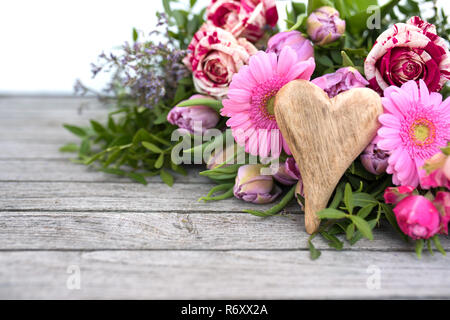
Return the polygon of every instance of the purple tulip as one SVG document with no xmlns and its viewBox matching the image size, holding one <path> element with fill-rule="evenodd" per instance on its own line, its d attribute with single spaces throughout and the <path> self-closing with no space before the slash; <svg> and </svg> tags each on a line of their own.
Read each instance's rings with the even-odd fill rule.
<svg viewBox="0 0 450 320">
<path fill-rule="evenodd" d="M 335 41 L 340 38 L 345 31 L 345 20 L 340 19 L 338 11 L 332 7 L 324 6 L 312 12 L 309 16 L 307 20 L 307 32 L 310 37 L 316 44 L 320 45 L 324 45 Z"/>
<path fill-rule="evenodd" d="M 323 89 L 328 95 L 331 98 L 335 96 L 341 92 L 354 88 L 365 87 L 369 84 L 367 80 L 353 67 L 346 67 L 338 69 L 335 73 L 326 74 L 320 77 L 313 79 L 311 82 Z"/>
<path fill-rule="evenodd" d="M 268 44 L 267 52 L 274 52 L 278 56 L 281 51 L 283 47 L 288 46 L 293 49 L 297 53 L 298 61 L 305 61 L 314 56 L 314 50 L 312 45 L 309 40 L 302 36 L 301 32 L 293 30 L 293 31 L 281 32 L 276 34 L 269 39 Z"/>
<path fill-rule="evenodd" d="M 263 166 L 259 164 L 255 164 L 251 165 L 245 165 L 240 167 L 237 174 L 234 189 L 234 194 L 236 198 L 249 202 L 260 204 L 269 203 L 276 199 L 281 194 L 281 189 L 275 185 L 272 176 L 268 175 L 261 175 L 260 171 Z"/>
<path fill-rule="evenodd" d="M 301 181 L 301 176 L 297 165 L 293 157 L 290 157 L 286 159 L 285 163 L 284 163 L 280 165 L 278 170 L 273 176 L 273 178 L 283 185 L 293 185 L 299 181 L 300 179 Z"/>
<path fill-rule="evenodd" d="M 172 108 L 168 114 L 167 119 L 169 123 L 176 125 L 180 128 L 188 130 L 190 133 L 194 133 L 194 129 L 197 130 L 201 128 L 201 131 L 204 133 L 207 129 L 214 128 L 219 121 L 219 116 L 217 112 L 213 109 L 207 106 L 197 105 L 198 106 L 180 107 L 176 106 Z M 188 100 L 194 99 L 205 98 L 211 98 L 207 96 L 197 94 L 192 96 Z M 194 128 L 194 125 L 198 125 L 199 128 Z"/>
<path fill-rule="evenodd" d="M 388 165 L 389 153 L 378 148 L 377 145 L 377 139 L 374 139 L 366 148 L 363 153 L 360 157 L 362 163 L 366 170 L 376 175 L 379 175 L 385 172 Z"/>
</svg>

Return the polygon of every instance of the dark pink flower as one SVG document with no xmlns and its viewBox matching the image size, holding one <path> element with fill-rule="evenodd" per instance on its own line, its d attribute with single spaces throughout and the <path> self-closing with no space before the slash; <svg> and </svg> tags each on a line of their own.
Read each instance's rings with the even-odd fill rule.
<svg viewBox="0 0 450 320">
<path fill-rule="evenodd" d="M 199 131 L 204 132 L 208 129 L 213 128 L 216 126 L 219 120 L 219 116 L 217 112 L 213 109 L 207 106 L 201 105 L 196 106 L 182 107 L 176 106 L 172 108 L 168 114 L 167 119 L 169 123 L 176 125 L 180 128 L 188 130 L 191 134 L 197 129 L 194 125 L 198 125 L 198 128 Z M 197 94 L 190 97 L 189 99 L 211 98 L 209 97 Z"/>
<path fill-rule="evenodd" d="M 419 81 L 420 79 L 424 81 L 430 92 L 438 92 L 450 78 L 450 55 L 448 47 L 445 41 L 436 34 L 435 26 L 424 21 L 417 17 L 412 17 L 406 24 L 402 23 L 398 23 L 381 34 L 376 41 L 365 62 L 365 74 L 372 88 L 380 93 L 390 85 L 399 86 L 410 80 Z"/>
<path fill-rule="evenodd" d="M 396 216 L 397 221 L 400 228 L 404 233 L 413 239 L 427 239 L 435 235 L 440 230 L 440 214 L 439 212 L 430 200 L 422 196 L 417 195 L 413 195 L 405 198 L 399 202 L 393 210 Z"/>
<path fill-rule="evenodd" d="M 440 214 L 440 233 L 448 235 L 448 224 L 450 221 L 450 193 L 448 192 L 444 192 L 441 191 L 437 192 L 436 196 L 433 202 L 436 208 L 439 210 Z"/>
<path fill-rule="evenodd" d="M 299 61 L 305 61 L 314 56 L 314 52 L 312 44 L 309 40 L 302 36 L 301 32 L 294 30 L 295 31 L 280 32 L 271 37 L 268 41 L 268 47 L 266 52 L 273 52 L 279 55 L 282 49 L 286 46 L 288 46 L 296 52 Z"/>
<path fill-rule="evenodd" d="M 365 87 L 369 84 L 365 78 L 353 67 L 345 67 L 338 69 L 335 73 L 326 74 L 320 77 L 313 79 L 311 82 L 323 89 L 328 95 L 331 98 L 335 96 L 341 92 L 354 88 L 360 88 Z"/>
<path fill-rule="evenodd" d="M 398 203 L 405 198 L 409 196 L 413 195 L 415 188 L 411 186 L 401 186 L 399 187 L 389 187 L 385 189 L 384 196 L 385 202 L 388 204 L 396 204 Z"/>
</svg>

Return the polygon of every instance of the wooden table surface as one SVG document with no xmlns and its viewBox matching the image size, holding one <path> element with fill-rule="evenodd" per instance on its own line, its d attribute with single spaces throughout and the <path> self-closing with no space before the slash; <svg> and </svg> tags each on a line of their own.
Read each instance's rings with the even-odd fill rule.
<svg viewBox="0 0 450 320">
<path fill-rule="evenodd" d="M 259 298 L 283 299 L 334 298 L 450 298 L 450 257 L 425 253 L 421 261 L 416 258 L 412 244 L 405 244 L 388 226 L 376 229 L 374 241 L 363 240 L 353 247 L 346 245 L 340 253 L 330 248 L 320 238 L 315 240 L 316 247 L 322 250 L 322 256 L 316 261 L 310 261 L 302 216 L 293 205 L 285 215 L 264 219 L 240 212 L 245 208 L 265 208 L 233 199 L 210 203 L 201 203 L 196 200 L 207 193 L 212 184 L 197 174 L 202 168 L 191 168 L 187 177 L 178 177 L 172 189 L 155 177 L 147 187 L 124 179 L 96 172 L 68 161 L 72 155 L 58 152 L 59 146 L 78 139 L 61 128 L 62 123 L 87 124 L 89 118 L 103 120 L 107 110 L 93 100 L 57 97 L 0 97 L 0 298 L 67 299 L 81 298 L 196 299 L 220 298 L 224 299 Z M 445 238 L 442 245 L 449 251 L 450 241 Z"/>
</svg>

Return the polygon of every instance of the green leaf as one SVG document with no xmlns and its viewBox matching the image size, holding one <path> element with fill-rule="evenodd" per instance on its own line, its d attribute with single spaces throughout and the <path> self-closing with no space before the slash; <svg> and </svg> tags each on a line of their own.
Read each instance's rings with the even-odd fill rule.
<svg viewBox="0 0 450 320">
<path fill-rule="evenodd" d="M 350 241 L 352 238 L 354 234 L 355 230 L 355 224 L 351 223 L 347 226 L 346 231 L 346 239 Z"/>
<path fill-rule="evenodd" d="M 362 208 L 358 211 L 357 216 L 362 217 L 360 218 L 365 219 L 371 212 L 376 205 L 377 204 L 370 204 Z"/>
<path fill-rule="evenodd" d="M 129 172 L 128 175 L 128 177 L 134 180 L 139 183 L 144 184 L 142 185 L 147 185 L 147 182 L 144 176 L 138 173 L 134 172 Z"/>
<path fill-rule="evenodd" d="M 342 250 L 343 246 L 343 242 L 339 240 L 336 236 L 330 234 L 327 232 L 323 231 L 319 233 L 325 238 L 325 239 L 329 241 L 328 244 L 329 246 L 334 248 L 338 250 Z"/>
<path fill-rule="evenodd" d="M 174 182 L 174 179 L 172 175 L 163 169 L 160 172 L 160 176 L 163 182 L 167 184 L 168 186 L 172 187 Z"/>
<path fill-rule="evenodd" d="M 100 123 L 94 120 L 90 120 L 91 125 L 95 132 L 99 134 L 104 133 L 106 130 Z"/>
<path fill-rule="evenodd" d="M 331 208 L 336 209 L 339 205 L 343 198 L 344 193 L 344 189 L 345 185 L 343 182 L 340 182 L 337 187 L 335 191 L 335 194 L 332 201 L 329 206 L 329 208 Z"/>
<path fill-rule="evenodd" d="M 313 11 L 323 6 L 329 6 L 333 7 L 333 3 L 331 1 L 327 0 L 308 0 L 308 4 L 307 7 L 308 11 L 308 15 Z"/>
<path fill-rule="evenodd" d="M 89 154 L 91 149 L 90 146 L 90 140 L 88 138 L 84 138 L 86 139 L 83 139 L 79 149 L 79 153 L 80 157 L 84 156 Z"/>
<path fill-rule="evenodd" d="M 74 143 L 69 143 L 59 148 L 59 151 L 62 152 L 77 152 L 78 150 L 78 145 Z"/>
<path fill-rule="evenodd" d="M 323 65 L 329 67 L 334 67 L 334 63 L 333 62 L 328 56 L 322 55 L 317 58 L 317 60 L 318 62 Z"/>
<path fill-rule="evenodd" d="M 346 217 L 347 216 L 345 212 L 331 208 L 327 208 L 318 212 L 317 215 L 320 219 L 341 219 Z"/>
<path fill-rule="evenodd" d="M 367 193 L 360 192 L 356 192 L 354 193 L 353 194 L 353 203 L 354 207 L 364 207 L 370 204 L 374 204 L 374 205 L 378 204 L 378 201 L 371 195 Z"/>
<path fill-rule="evenodd" d="M 349 183 L 347 183 L 345 187 L 344 196 L 344 202 L 349 213 L 352 214 L 353 212 L 353 198 L 352 189 Z"/>
<path fill-rule="evenodd" d="M 311 240 L 308 240 L 308 245 L 310 253 L 310 258 L 311 260 L 315 260 L 319 258 L 321 254 L 321 251 L 317 250 L 314 246 Z"/>
<path fill-rule="evenodd" d="M 198 98 L 200 99 L 190 99 L 182 102 L 176 105 L 178 107 L 183 107 L 194 106 L 199 105 L 208 106 L 216 110 L 216 111 L 220 111 L 222 107 L 222 102 L 214 99 L 202 98 Z"/>
<path fill-rule="evenodd" d="M 423 249 L 424 245 L 424 243 L 423 239 L 418 239 L 420 240 L 416 240 L 416 242 L 415 251 L 418 258 L 419 259 L 421 259 Z"/>
<path fill-rule="evenodd" d="M 158 157 L 156 161 L 154 166 L 156 169 L 160 169 L 163 165 L 164 161 L 164 155 L 162 152 Z"/>
<path fill-rule="evenodd" d="M 159 147 L 152 143 L 146 141 L 142 141 L 142 145 L 147 149 L 155 153 L 163 153 L 163 150 L 159 148 Z"/>
<path fill-rule="evenodd" d="M 306 13 L 306 4 L 301 2 L 292 2 L 292 7 L 295 14 L 295 15 L 299 16 L 298 15 Z"/>
<path fill-rule="evenodd" d="M 348 218 L 352 220 L 352 221 L 356 226 L 363 236 L 369 239 L 369 240 L 373 240 L 373 236 L 371 228 L 367 221 L 358 216 L 353 216 L 355 215 L 351 216 L 348 216 Z"/>
<path fill-rule="evenodd" d="M 134 42 L 136 42 L 138 40 L 138 36 L 139 36 L 137 31 L 136 28 L 133 28 L 132 33 L 132 37 Z"/>
<path fill-rule="evenodd" d="M 342 64 L 343 67 L 353 67 L 355 66 L 351 59 L 350 58 L 345 51 L 341 51 L 342 61 L 343 61 Z"/>
<path fill-rule="evenodd" d="M 86 133 L 85 129 L 81 128 L 80 127 L 67 124 L 63 124 L 63 127 L 72 133 L 82 138 L 84 138 L 86 135 L 87 137 L 87 131 Z"/>
<path fill-rule="evenodd" d="M 438 235 L 434 235 L 432 239 L 436 248 L 441 254 L 445 256 L 446 254 L 446 252 L 442 246 L 439 239 Z"/>
<path fill-rule="evenodd" d="M 172 13 L 170 6 L 170 0 L 165 0 L 161 1 L 163 2 L 163 7 L 166 14 L 170 16 Z"/>
</svg>

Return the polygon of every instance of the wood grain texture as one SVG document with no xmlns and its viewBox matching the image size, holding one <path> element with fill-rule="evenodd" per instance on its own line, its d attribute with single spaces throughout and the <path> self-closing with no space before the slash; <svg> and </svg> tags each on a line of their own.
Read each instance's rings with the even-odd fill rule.
<svg viewBox="0 0 450 320">
<path fill-rule="evenodd" d="M 317 236 L 313 243 L 323 252 L 320 260 L 310 261 L 303 218 L 295 204 L 288 208 L 286 215 L 265 219 L 242 213 L 242 209 L 266 209 L 270 207 L 253 205 L 234 199 L 209 204 L 197 203 L 197 198 L 207 192 L 212 185 L 209 180 L 197 174 L 203 167 L 190 167 L 186 177 L 177 176 L 173 189 L 166 186 L 157 177 L 149 178 L 150 186 L 143 186 L 115 176 L 107 175 L 68 161 L 69 154 L 61 154 L 57 151 L 60 145 L 78 139 L 61 128 L 62 123 L 88 124 L 90 116 L 102 120 L 107 109 L 91 99 L 57 98 L 0 98 L 0 254 L 0 298 L 66 299 L 85 298 L 173 299 L 216 298 L 307 298 L 450 298 L 449 258 L 425 253 L 421 261 L 416 259 L 411 243 L 405 244 L 388 225 L 375 229 L 375 241 L 361 240 L 355 247 L 344 246 L 343 252 L 336 252 Z M 81 290 L 69 290 L 66 285 L 69 275 L 68 266 L 79 266 L 81 273 Z M 380 268 L 381 286 L 380 290 L 369 290 L 366 284 L 372 266 Z M 448 238 L 440 240 L 445 249 L 450 250 L 450 243 Z M 83 112 L 79 113 L 79 104 L 84 104 Z"/>
<path fill-rule="evenodd" d="M 14 212 L 0 212 L 0 250 L 123 250 L 131 249 L 135 250 L 166 249 L 186 250 L 190 249 L 219 250 L 237 250 L 262 249 L 278 250 L 297 249 L 308 250 L 308 235 L 304 231 L 304 219 L 302 215 L 288 213 L 283 215 L 266 219 L 242 213 L 216 212 L 196 213 L 178 207 L 175 212 L 113 212 L 101 211 L 80 212 L 46 211 Z M 353 246 L 345 244 L 343 250 L 362 251 L 400 251 L 409 252 L 413 263 L 415 258 L 413 242 L 405 243 L 388 224 L 374 229 L 375 241 L 362 239 Z M 317 249 L 330 250 L 328 245 L 320 236 L 313 241 Z M 450 239 L 442 239 L 443 248 L 450 249 Z"/>
<path fill-rule="evenodd" d="M 325 252 L 319 261 L 310 261 L 307 251 L 252 251 L 147 251 L 72 251 L 0 252 L 0 298 L 39 298 L 76 299 L 80 298 L 151 299 L 305 299 L 343 298 L 352 299 L 377 298 L 449 298 L 450 284 L 449 257 L 427 257 L 420 261 L 411 259 L 410 253 L 372 252 Z M 67 283 L 74 267 L 80 270 L 80 290 L 68 290 Z M 379 290 L 366 284 L 375 273 L 380 276 Z"/>
<path fill-rule="evenodd" d="M 297 80 L 289 83 L 280 90 L 276 96 L 275 105 L 275 114 L 277 122 L 283 136 L 287 141 L 301 172 L 304 188 L 306 229 L 309 234 L 317 231 L 320 223 L 316 213 L 325 208 L 338 182 L 346 170 L 354 160 L 364 149 L 374 137 L 379 126 L 378 117 L 383 111 L 380 96 L 374 91 L 367 88 L 358 88 L 349 90 L 329 99 L 326 93 L 316 85 L 304 80 Z"/>
</svg>

